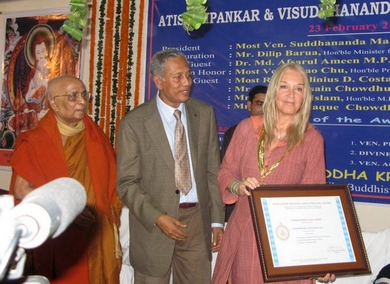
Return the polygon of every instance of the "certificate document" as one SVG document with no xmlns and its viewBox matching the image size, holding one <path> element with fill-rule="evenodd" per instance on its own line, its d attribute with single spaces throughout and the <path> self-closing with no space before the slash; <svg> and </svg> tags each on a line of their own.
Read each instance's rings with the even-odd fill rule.
<svg viewBox="0 0 390 284">
<path fill-rule="evenodd" d="M 356 260 L 341 201 L 339 196 L 309 196 L 305 197 L 261 197 L 260 201 L 262 205 L 265 223 L 271 250 L 272 259 L 274 267 L 282 267 L 306 265 L 316 265 L 320 264 L 356 262 Z"/>
<path fill-rule="evenodd" d="M 325 184 L 265 185 L 252 190 L 249 199 L 250 206 L 259 253 L 264 282 L 284 281 L 301 279 L 316 278 L 324 275 L 329 272 L 339 275 L 366 274 L 371 273 L 367 255 L 352 198 L 348 185 Z"/>
</svg>

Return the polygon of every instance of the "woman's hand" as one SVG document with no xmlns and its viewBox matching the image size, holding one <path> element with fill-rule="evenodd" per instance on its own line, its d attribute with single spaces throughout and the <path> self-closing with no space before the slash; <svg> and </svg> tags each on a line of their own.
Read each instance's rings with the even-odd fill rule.
<svg viewBox="0 0 390 284">
<path fill-rule="evenodd" d="M 336 276 L 333 274 L 328 273 L 323 277 L 316 278 L 318 279 L 316 280 L 322 283 L 327 283 L 331 282 L 331 283 L 335 281 L 336 280 Z"/>
<path fill-rule="evenodd" d="M 250 189 L 252 190 L 260 186 L 260 184 L 256 178 L 254 177 L 248 177 L 244 179 L 244 180 L 236 182 L 233 187 L 231 191 L 238 196 L 242 196 L 245 195 L 249 196 L 250 194 L 249 188 Z"/>
</svg>

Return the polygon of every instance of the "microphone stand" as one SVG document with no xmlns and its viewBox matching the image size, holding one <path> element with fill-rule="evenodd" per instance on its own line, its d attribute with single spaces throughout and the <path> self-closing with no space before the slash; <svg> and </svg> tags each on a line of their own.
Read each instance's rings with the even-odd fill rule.
<svg viewBox="0 0 390 284">
<path fill-rule="evenodd" d="M 0 282 L 6 277 L 8 273 L 11 266 L 14 262 L 16 260 L 15 257 L 19 242 L 22 235 L 22 231 L 21 229 L 17 229 L 7 249 L 4 254 L 4 258 L 1 258 L 0 269 Z M 15 263 L 18 265 L 18 262 Z"/>
</svg>

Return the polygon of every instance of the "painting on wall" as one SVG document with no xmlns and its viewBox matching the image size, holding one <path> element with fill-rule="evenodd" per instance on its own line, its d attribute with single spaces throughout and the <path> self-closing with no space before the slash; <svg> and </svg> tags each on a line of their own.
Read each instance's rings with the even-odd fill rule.
<svg viewBox="0 0 390 284">
<path fill-rule="evenodd" d="M 68 19 L 68 15 L 61 13 L 51 13 L 43 15 L 22 16 L 14 15 L 2 15 L 5 29 L 0 35 L 4 38 L 4 47 L 0 46 L 2 51 L 0 59 L 3 64 L 3 68 L 0 75 L 2 84 L 0 103 L 0 167 L 9 167 L 10 161 L 17 136 L 21 133 L 32 129 L 37 126 L 39 120 L 47 113 L 49 105 L 45 95 L 47 86 L 49 80 L 62 74 L 68 74 L 79 76 L 81 51 L 81 44 L 61 29 L 63 24 Z"/>
</svg>

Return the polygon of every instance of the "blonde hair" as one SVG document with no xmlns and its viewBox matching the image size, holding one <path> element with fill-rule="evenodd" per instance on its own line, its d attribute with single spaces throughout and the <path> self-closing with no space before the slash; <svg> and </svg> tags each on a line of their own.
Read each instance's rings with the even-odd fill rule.
<svg viewBox="0 0 390 284">
<path fill-rule="evenodd" d="M 287 150 L 289 150 L 298 142 L 302 141 L 308 125 L 311 111 L 312 95 L 309 79 L 303 67 L 296 63 L 286 63 L 277 68 L 270 81 L 263 107 L 264 115 L 264 125 L 266 132 L 267 141 L 271 141 L 275 138 L 274 131 L 277 127 L 277 122 L 276 99 L 283 74 L 288 70 L 293 70 L 297 71 L 301 74 L 304 81 L 303 100 L 302 105 L 294 117 L 290 125 L 286 131 L 287 145 Z"/>
</svg>

